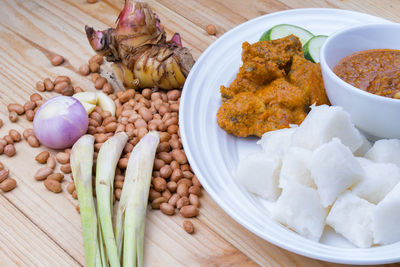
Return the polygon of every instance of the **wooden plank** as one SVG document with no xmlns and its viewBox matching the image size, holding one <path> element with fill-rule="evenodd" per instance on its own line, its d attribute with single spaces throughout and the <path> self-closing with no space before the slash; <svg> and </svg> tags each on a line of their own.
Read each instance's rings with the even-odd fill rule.
<svg viewBox="0 0 400 267">
<path fill-rule="evenodd" d="M 17 265 L 22 266 L 79 266 L 81 265 L 77 262 L 34 224 L 29 220 L 13 205 L 2 195 L 0 197 L 0 204 L 3 214 L 0 218 L 0 266 L 13 266 Z M 18 194 L 16 190 L 15 192 L 10 192 L 9 195 Z"/>
</svg>

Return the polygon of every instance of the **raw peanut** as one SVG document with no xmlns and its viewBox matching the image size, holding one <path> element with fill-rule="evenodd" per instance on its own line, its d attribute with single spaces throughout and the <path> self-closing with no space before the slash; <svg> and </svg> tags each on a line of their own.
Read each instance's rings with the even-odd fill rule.
<svg viewBox="0 0 400 267">
<path fill-rule="evenodd" d="M 199 211 L 197 207 L 193 205 L 189 205 L 185 206 L 180 209 L 180 213 L 183 217 L 188 218 L 194 217 L 198 215 L 199 213 Z"/>
<path fill-rule="evenodd" d="M 160 172 L 158 171 L 153 171 L 152 174 L 153 177 L 160 177 Z"/>
<path fill-rule="evenodd" d="M 177 202 L 180 198 L 179 194 L 176 193 L 172 195 L 168 201 L 169 204 L 175 207 L 177 203 Z"/>
<path fill-rule="evenodd" d="M 71 168 L 70 164 L 63 164 L 65 165 L 62 165 L 61 164 L 60 169 L 63 173 L 67 174 L 71 173 Z"/>
<path fill-rule="evenodd" d="M 89 65 L 87 64 L 82 64 L 79 68 L 79 73 L 84 76 L 87 76 L 90 72 Z"/>
<path fill-rule="evenodd" d="M 170 192 L 174 193 L 177 189 L 177 183 L 174 181 L 169 181 L 167 184 L 167 188 Z"/>
<path fill-rule="evenodd" d="M 128 163 L 128 159 L 126 158 L 121 158 L 118 162 L 118 167 L 122 169 L 126 169 Z"/>
<path fill-rule="evenodd" d="M 4 151 L 4 145 L 2 144 L 0 144 L 0 155 L 2 155 Z"/>
<path fill-rule="evenodd" d="M 182 147 L 181 143 L 178 139 L 174 138 L 173 140 L 172 137 L 169 141 L 169 143 L 172 149 L 181 149 Z"/>
<path fill-rule="evenodd" d="M 23 132 L 23 135 L 26 140 L 30 135 L 34 135 L 34 132 L 32 128 L 27 128 L 29 129 L 25 129 Z"/>
<path fill-rule="evenodd" d="M 106 82 L 107 82 L 106 78 L 102 77 L 98 78 L 95 82 L 94 85 L 96 89 L 102 89 Z"/>
<path fill-rule="evenodd" d="M 145 108 L 147 107 L 144 107 L 140 108 L 138 113 L 139 113 L 142 118 L 147 122 L 149 122 L 153 118 L 152 114 L 149 109 Z"/>
<path fill-rule="evenodd" d="M 165 164 L 165 162 L 163 160 L 159 159 L 156 158 L 154 161 L 153 170 L 155 170 L 159 171 Z"/>
<path fill-rule="evenodd" d="M 19 104 L 15 103 L 11 104 L 10 103 L 7 107 L 8 111 L 10 112 L 14 111 L 19 115 L 25 114 L 24 113 L 25 111 L 23 106 Z"/>
<path fill-rule="evenodd" d="M 169 106 L 168 106 L 164 104 L 160 106 L 158 110 L 158 112 L 161 116 L 165 116 L 163 115 L 170 112 L 170 110 Z"/>
<path fill-rule="evenodd" d="M 3 163 L 0 162 L 0 171 L 5 169 L 5 167 L 4 167 Z"/>
<path fill-rule="evenodd" d="M 206 32 L 210 35 L 216 35 L 216 29 L 215 25 L 211 24 L 208 24 L 206 27 Z"/>
<path fill-rule="evenodd" d="M 180 183 L 182 184 L 178 184 L 177 189 L 177 193 L 182 197 L 187 197 L 188 195 L 188 185 L 185 183 Z"/>
<path fill-rule="evenodd" d="M 2 119 L 0 119 L 0 129 L 3 125 L 4 124 Z"/>
<path fill-rule="evenodd" d="M 180 198 L 176 203 L 176 207 L 179 209 L 181 209 L 181 208 L 190 204 L 190 202 L 188 198 L 189 197 L 184 196 Z"/>
<path fill-rule="evenodd" d="M 93 4 L 97 2 L 99 0 L 87 0 L 88 3 Z"/>
<path fill-rule="evenodd" d="M 60 65 L 64 62 L 64 58 L 63 57 L 59 55 L 56 55 L 52 57 L 50 61 L 52 62 L 50 63 L 54 66 L 58 66 Z"/>
<path fill-rule="evenodd" d="M 128 101 L 132 98 L 134 97 L 135 93 L 136 92 L 132 89 L 130 89 L 126 91 L 121 94 L 118 98 L 121 103 L 124 103 Z"/>
<path fill-rule="evenodd" d="M 160 173 L 161 177 L 166 179 L 170 177 L 173 171 L 171 167 L 168 165 L 163 166 L 160 170 Z"/>
<path fill-rule="evenodd" d="M 92 73 L 91 75 L 91 79 L 94 84 L 96 80 L 101 77 L 98 73 Z"/>
<path fill-rule="evenodd" d="M 72 194 L 75 190 L 75 186 L 74 182 L 71 182 L 67 185 L 67 189 L 68 193 Z"/>
<path fill-rule="evenodd" d="M 150 188 L 149 195 L 149 200 L 152 201 L 157 198 L 160 197 L 161 197 L 161 193 L 156 191 L 152 188 Z"/>
<path fill-rule="evenodd" d="M 84 91 L 80 86 L 79 88 L 78 86 L 74 88 L 74 94 L 81 92 L 85 92 Z"/>
<path fill-rule="evenodd" d="M 88 126 L 88 130 L 87 133 L 93 135 L 96 133 L 96 127 L 92 126 Z"/>
<path fill-rule="evenodd" d="M 189 194 L 193 194 L 199 196 L 201 195 L 201 189 L 197 186 L 190 186 L 189 189 Z"/>
<path fill-rule="evenodd" d="M 15 111 L 11 111 L 9 114 L 9 119 L 10 121 L 15 123 L 16 122 L 18 121 L 18 115 Z"/>
<path fill-rule="evenodd" d="M 36 93 L 32 94 L 30 97 L 30 101 L 35 102 L 39 100 L 43 100 L 42 96 L 40 94 Z"/>
<path fill-rule="evenodd" d="M 181 91 L 179 90 L 174 89 L 176 90 L 171 90 L 167 92 L 167 96 L 168 100 L 173 101 L 179 100 L 177 99 L 180 97 L 181 93 Z"/>
<path fill-rule="evenodd" d="M 172 156 L 167 152 L 162 152 L 158 153 L 158 158 L 160 159 L 164 162 L 168 164 L 171 163 L 172 159 Z"/>
<path fill-rule="evenodd" d="M 48 78 L 47 78 L 44 80 L 44 84 L 46 91 L 53 91 L 54 87 L 54 85 L 52 81 Z"/>
<path fill-rule="evenodd" d="M 136 128 L 140 128 L 148 126 L 147 125 L 146 121 L 142 119 L 137 119 L 134 124 Z"/>
<path fill-rule="evenodd" d="M 71 196 L 75 199 L 79 199 L 78 198 L 76 190 L 74 190 L 71 195 L 73 195 Z M 94 195 L 96 191 L 94 189 L 93 193 Z"/>
<path fill-rule="evenodd" d="M 175 212 L 175 210 L 173 206 L 167 203 L 163 203 L 160 205 L 160 209 L 164 214 L 172 216 Z"/>
<path fill-rule="evenodd" d="M 192 234 L 194 233 L 194 227 L 192 223 L 193 222 L 191 222 L 187 220 L 186 220 L 184 221 L 183 222 L 183 228 L 187 233 Z"/>
<path fill-rule="evenodd" d="M 111 117 L 109 116 L 105 118 L 103 117 L 104 119 L 102 123 L 103 126 L 105 126 L 112 122 L 116 122 L 116 118 L 115 117 Z"/>
<path fill-rule="evenodd" d="M 178 162 L 174 160 L 170 163 L 170 165 L 173 170 L 178 169 L 180 170 L 180 166 Z"/>
<path fill-rule="evenodd" d="M 118 173 L 115 177 L 115 181 L 124 181 L 125 177 L 123 175 L 119 174 Z"/>
<path fill-rule="evenodd" d="M 21 135 L 17 130 L 13 129 L 12 128 L 9 132 L 9 136 L 13 139 L 13 141 L 17 142 L 21 141 Z"/>
<path fill-rule="evenodd" d="M 151 94 L 151 100 L 154 101 L 157 99 L 160 99 L 161 98 L 161 94 L 159 92 L 155 92 Z"/>
<path fill-rule="evenodd" d="M 24 108 L 25 112 L 28 110 L 32 110 L 36 107 L 36 103 L 32 101 L 28 101 L 24 104 Z"/>
<path fill-rule="evenodd" d="M 144 127 L 138 129 L 138 133 L 137 135 L 140 139 L 145 136 L 148 132 L 148 130 Z"/>
<path fill-rule="evenodd" d="M 4 149 L 4 154 L 8 156 L 9 157 L 11 157 L 15 155 L 16 154 L 16 150 L 13 144 L 9 144 L 5 146 Z"/>
<path fill-rule="evenodd" d="M 10 135 L 7 135 L 2 138 L 9 144 L 14 144 L 14 140 L 13 139 Z"/>
<path fill-rule="evenodd" d="M 96 141 L 96 143 L 103 143 L 108 139 L 107 135 L 103 134 L 98 134 L 94 136 Z"/>
<path fill-rule="evenodd" d="M 184 154 L 183 150 L 173 149 L 175 150 L 172 150 L 171 154 L 172 158 L 178 162 L 180 164 L 185 164 L 187 163 L 187 159 L 185 153 Z"/>
<path fill-rule="evenodd" d="M 118 200 L 119 201 L 121 197 L 122 191 L 120 188 L 116 188 L 118 189 L 115 189 L 114 193 L 116 200 Z"/>
<path fill-rule="evenodd" d="M 170 106 L 170 110 L 173 112 L 178 112 L 179 110 L 179 104 L 177 103 L 172 104 Z"/>
<path fill-rule="evenodd" d="M 96 143 L 94 146 L 95 153 L 96 151 L 97 153 L 100 149 L 103 143 Z"/>
<path fill-rule="evenodd" d="M 170 180 L 176 182 L 178 182 L 182 177 L 183 179 L 183 174 L 181 170 L 179 169 L 174 169 L 170 177 Z"/>
<path fill-rule="evenodd" d="M 157 153 L 162 152 L 169 152 L 170 150 L 170 144 L 167 142 L 163 142 L 159 143 L 159 144 L 157 148 L 157 152 L 156 150 Z"/>
<path fill-rule="evenodd" d="M 196 175 L 195 174 L 192 178 L 193 185 L 198 186 L 200 189 L 201 187 L 201 185 Z"/>
<path fill-rule="evenodd" d="M 70 154 L 64 152 L 60 152 L 56 154 L 56 159 L 58 163 L 62 164 L 66 164 L 70 162 Z"/>
<path fill-rule="evenodd" d="M 167 129 L 168 133 L 172 135 L 172 134 L 176 134 L 179 130 L 179 127 L 176 125 L 169 125 Z"/>
<path fill-rule="evenodd" d="M 187 171 L 183 171 L 183 177 L 186 178 L 191 179 L 193 177 L 193 173 L 191 171 L 185 170 Z"/>
<path fill-rule="evenodd" d="M 44 182 L 45 187 L 50 191 L 56 193 L 60 193 L 62 190 L 61 183 L 56 180 L 48 179 L 47 178 Z"/>
<path fill-rule="evenodd" d="M 165 124 L 167 127 L 171 125 L 178 125 L 178 119 L 175 117 L 171 117 L 173 118 L 170 118 L 166 120 L 165 119 Z"/>
<path fill-rule="evenodd" d="M 166 190 L 162 192 L 162 196 L 168 200 L 170 199 L 172 195 L 170 191 L 167 189 Z"/>
<path fill-rule="evenodd" d="M 123 152 L 124 150 L 125 153 L 129 153 L 133 150 L 134 146 L 132 144 L 128 143 L 125 145 Z"/>
<path fill-rule="evenodd" d="M 12 190 L 16 187 L 17 184 L 15 179 L 11 178 L 9 178 L 5 179 L 2 183 L 1 181 L 0 188 L 3 192 L 8 192 Z"/>
<path fill-rule="evenodd" d="M 159 197 L 155 199 L 151 202 L 151 205 L 152 209 L 160 209 L 160 205 L 163 203 L 166 203 L 167 201 L 167 199 L 163 197 Z"/>
<path fill-rule="evenodd" d="M 8 144 L 6 140 L 2 139 L 0 139 L 0 144 L 4 147 Z"/>
<path fill-rule="evenodd" d="M 98 121 L 94 119 L 90 118 L 89 119 L 89 124 L 90 126 L 99 127 L 100 125 Z"/>
<path fill-rule="evenodd" d="M 36 90 L 40 91 L 41 92 L 45 91 L 44 83 L 42 81 L 38 81 L 36 84 Z"/>
<path fill-rule="evenodd" d="M 41 153 L 37 154 L 37 157 L 36 155 L 35 160 L 41 164 L 45 164 L 47 161 L 50 155 L 51 154 L 47 151 L 42 151 Z"/>
<path fill-rule="evenodd" d="M 180 185 L 178 184 L 185 183 L 188 187 L 188 189 L 191 185 L 192 187 L 192 181 L 190 179 L 186 178 L 184 178 L 180 179 L 177 183 L 178 187 Z"/>
<path fill-rule="evenodd" d="M 152 180 L 152 184 L 154 189 L 155 190 L 159 192 L 160 192 L 164 191 L 167 187 L 167 183 L 166 183 L 165 179 L 164 179 L 160 177 L 157 177 Z"/>
<path fill-rule="evenodd" d="M 105 134 L 106 133 L 105 128 L 106 127 L 101 126 L 96 128 L 96 133 L 101 134 Z M 107 135 L 104 135 L 107 141 L 108 138 Z"/>
<path fill-rule="evenodd" d="M 54 83 L 55 85 L 62 82 L 68 82 L 66 83 L 71 84 L 71 79 L 67 76 L 57 76 L 54 81 Z"/>
<path fill-rule="evenodd" d="M 46 166 L 47 167 L 51 169 L 54 169 L 56 165 L 56 162 L 54 158 L 53 157 L 50 157 L 47 159 Z"/>
<path fill-rule="evenodd" d="M 142 90 L 142 94 L 145 98 L 149 100 L 151 98 L 152 90 L 148 88 Z"/>
<path fill-rule="evenodd" d="M 104 57 L 98 54 L 97 54 L 95 55 L 89 59 L 89 62 L 95 62 L 99 64 L 100 65 L 102 64 L 104 60 L 103 58 Z"/>
<path fill-rule="evenodd" d="M 117 127 L 116 131 L 114 132 L 116 133 L 125 131 L 125 125 L 119 124 Z M 131 132 L 127 131 L 126 131 L 130 139 L 131 137 L 132 139 L 133 134 Z"/>
<path fill-rule="evenodd" d="M 105 126 L 106 133 L 107 132 L 115 132 L 116 128 L 117 130 L 118 124 L 116 122 L 112 122 L 110 123 Z"/>
<path fill-rule="evenodd" d="M 61 83 L 57 84 L 55 88 L 56 92 L 61 94 L 65 96 L 72 96 L 74 93 L 74 89 L 71 84 L 66 84 L 66 82 L 59 82 Z"/>
<path fill-rule="evenodd" d="M 189 196 L 189 200 L 190 204 L 198 207 L 200 206 L 200 204 L 198 196 L 194 194 L 190 194 Z"/>
<path fill-rule="evenodd" d="M 39 169 L 38 169 L 35 174 L 34 176 L 35 180 L 39 180 L 38 181 L 46 179 L 53 171 L 54 170 L 48 167 L 43 167 Z"/>
<path fill-rule="evenodd" d="M 91 72 L 95 73 L 99 72 L 100 68 L 100 65 L 98 63 L 94 62 L 90 62 L 89 64 L 89 68 Z"/>
<path fill-rule="evenodd" d="M 57 181 L 61 183 L 63 181 L 64 177 L 65 176 L 61 173 L 53 173 L 49 175 L 46 179 L 56 180 Z"/>
<path fill-rule="evenodd" d="M 123 187 L 124 181 L 118 180 L 119 181 L 115 181 L 114 184 L 115 188 L 117 188 L 122 189 Z"/>
<path fill-rule="evenodd" d="M 0 171 L 0 182 L 1 184 L 4 180 L 8 178 L 9 174 L 9 170 L 8 169 L 4 169 Z"/>
<path fill-rule="evenodd" d="M 32 147 L 39 147 L 40 145 L 39 141 L 38 140 L 34 135 L 29 135 L 31 136 L 28 136 L 27 140 L 28 144 Z"/>
<path fill-rule="evenodd" d="M 54 89 L 57 93 L 62 94 L 70 84 L 68 82 L 64 81 L 61 81 L 57 83 L 54 87 Z"/>
<path fill-rule="evenodd" d="M 32 110 L 27 110 L 25 114 L 26 115 L 26 119 L 29 121 L 33 121 L 35 114 L 36 113 Z"/>
<path fill-rule="evenodd" d="M 103 93 L 107 94 L 108 95 L 113 93 L 114 91 L 114 90 L 111 84 L 107 83 L 106 82 L 102 88 Z"/>
</svg>

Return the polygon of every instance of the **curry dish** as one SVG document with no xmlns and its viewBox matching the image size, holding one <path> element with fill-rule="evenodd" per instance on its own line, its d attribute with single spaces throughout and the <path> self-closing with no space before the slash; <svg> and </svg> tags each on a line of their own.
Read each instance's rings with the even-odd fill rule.
<svg viewBox="0 0 400 267">
<path fill-rule="evenodd" d="M 304 119 L 309 111 L 309 106 L 313 104 L 320 105 L 329 103 L 324 87 L 319 64 L 315 64 L 305 59 L 303 55 L 301 41 L 296 37 L 291 35 L 287 37 L 271 41 L 263 41 L 252 44 L 245 42 L 242 46 L 242 59 L 243 63 L 235 79 L 229 87 L 221 86 L 222 104 L 218 110 L 217 119 L 218 125 L 227 132 L 240 137 L 246 137 L 250 135 L 262 136 L 265 132 L 289 127 L 290 124 L 300 124 Z"/>
<path fill-rule="evenodd" d="M 400 99 L 400 50 L 384 49 L 375 49 L 359 52 L 351 55 L 344 58 L 335 66 L 333 70 L 335 74 L 348 83 L 362 90 L 378 95 Z"/>
</svg>

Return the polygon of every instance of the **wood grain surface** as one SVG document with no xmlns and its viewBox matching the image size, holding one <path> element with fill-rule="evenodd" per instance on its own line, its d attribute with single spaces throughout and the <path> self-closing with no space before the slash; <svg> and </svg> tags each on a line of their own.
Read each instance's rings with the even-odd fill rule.
<svg viewBox="0 0 400 267">
<path fill-rule="evenodd" d="M 25 103 L 34 91 L 35 82 L 48 77 L 53 78 L 60 74 L 72 77 L 73 84 L 89 90 L 95 89 L 90 81 L 76 73 L 76 68 L 94 54 L 87 41 L 83 29 L 86 24 L 102 29 L 113 25 L 123 5 L 123 0 L 104 0 L 91 5 L 84 0 L 0 0 L 0 118 L 6 123 L 0 130 L 0 136 L 5 136 L 12 127 L 20 131 L 33 126 L 23 116 L 15 123 L 9 123 L 6 105 L 13 102 Z M 33 180 L 33 173 L 40 167 L 33 157 L 45 148 L 32 148 L 24 141 L 16 145 L 17 155 L 11 158 L 1 155 L 0 160 L 11 172 L 11 176 L 17 180 L 19 186 L 10 193 L 0 193 L 0 204 L 2 211 L 0 218 L 0 266 L 84 266 L 84 256 L 79 213 L 75 210 L 76 203 L 65 190 L 59 194 L 54 194 L 46 190 L 42 183 Z M 168 217 L 155 210 L 148 211 L 145 239 L 145 266 L 340 266 L 303 257 L 272 245 L 251 233 L 237 223 L 219 208 L 208 194 L 204 192 L 200 216 L 193 220 L 196 231 L 193 235 L 186 234 L 182 227 L 183 218 L 179 216 Z M 383 0 L 379 1 L 369 0 L 244 0 L 149 0 L 150 4 L 159 16 L 169 36 L 174 32 L 179 32 L 183 38 L 184 45 L 190 48 L 196 59 L 220 35 L 241 23 L 258 16 L 290 8 L 319 7 L 340 8 L 359 11 L 383 17 L 400 23 L 400 1 Z M 50 52 L 60 54 L 69 60 L 70 68 L 52 66 L 46 55 Z M 217 26 L 217 36 L 209 36 L 204 29 L 209 23 Z M 47 98 L 51 93 L 43 93 Z"/>
</svg>

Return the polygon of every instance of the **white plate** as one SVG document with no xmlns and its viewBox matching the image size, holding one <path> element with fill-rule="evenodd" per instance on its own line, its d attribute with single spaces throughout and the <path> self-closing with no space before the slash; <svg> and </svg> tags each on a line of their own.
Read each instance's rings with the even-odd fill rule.
<svg viewBox="0 0 400 267">
<path fill-rule="evenodd" d="M 181 100 L 180 129 L 184 148 L 190 163 L 203 186 L 215 201 L 233 218 L 242 225 L 257 235 L 274 244 L 291 251 L 305 256 L 332 262 L 352 264 L 374 264 L 395 262 L 400 260 L 400 243 L 363 249 L 356 248 L 331 230 L 327 229 L 319 243 L 304 238 L 270 219 L 265 203 L 260 199 L 246 192 L 233 178 L 234 172 L 241 156 L 246 155 L 250 151 L 260 149 L 256 144 L 257 138 L 238 138 L 228 134 L 217 125 L 216 114 L 221 102 L 219 89 L 220 85 L 228 86 L 235 77 L 241 63 L 241 44 L 245 41 L 252 43 L 257 41 L 263 32 L 275 25 L 285 23 L 301 26 L 315 34 L 323 34 L 328 35 L 342 28 L 362 23 L 380 23 L 389 21 L 366 14 L 336 9 L 296 9 L 271 14 L 256 18 L 238 26 L 222 36 L 209 47 L 201 56 L 192 69 L 186 81 Z"/>
</svg>

